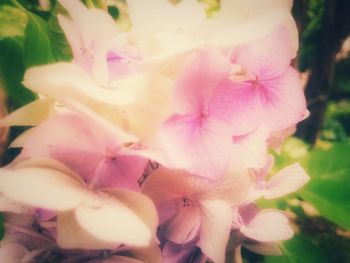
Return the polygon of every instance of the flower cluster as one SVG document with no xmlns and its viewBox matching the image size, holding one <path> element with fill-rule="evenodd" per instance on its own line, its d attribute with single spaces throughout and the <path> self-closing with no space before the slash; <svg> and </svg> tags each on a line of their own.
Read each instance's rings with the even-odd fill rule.
<svg viewBox="0 0 350 263">
<path fill-rule="evenodd" d="M 194 0 L 184 0 L 175 6 L 164 0 L 128 0 L 132 28 L 126 32 L 119 29 L 109 14 L 97 9 L 88 9 L 78 0 L 58 0 L 69 14 L 57 17 L 72 50 L 74 60 L 29 68 L 25 74 L 23 84 L 29 89 L 40 94 L 40 99 L 17 110 L 1 121 L 2 126 L 20 125 L 33 126 L 14 141 L 11 146 L 22 148 L 21 154 L 10 164 L 0 170 L 0 211 L 4 211 L 6 232 L 0 248 L 1 258 L 8 262 L 45 262 L 40 259 L 62 262 L 179 262 L 212 262 L 221 263 L 233 258 L 239 262 L 241 245 L 257 253 L 279 254 L 278 241 L 292 238 L 293 232 L 285 213 L 273 209 L 261 210 L 254 203 L 259 198 L 272 199 L 296 191 L 308 181 L 308 177 L 297 163 L 269 177 L 275 159 L 268 154 L 269 148 L 278 151 L 284 139 L 292 134 L 297 123 L 307 117 L 306 103 L 297 72 L 289 65 L 297 50 L 296 28 L 290 13 L 291 1 L 285 0 L 244 1 L 222 0 L 220 9 L 215 17 L 207 18 L 201 6 Z"/>
</svg>

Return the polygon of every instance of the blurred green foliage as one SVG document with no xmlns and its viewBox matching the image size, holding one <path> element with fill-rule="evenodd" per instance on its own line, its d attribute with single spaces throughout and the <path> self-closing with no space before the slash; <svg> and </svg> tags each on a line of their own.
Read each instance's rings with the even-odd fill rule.
<svg viewBox="0 0 350 263">
<path fill-rule="evenodd" d="M 310 0 L 307 9 L 306 25 L 301 35 L 301 43 L 298 56 L 299 70 L 303 72 L 310 68 L 313 60 L 313 58 L 316 54 L 315 44 L 319 41 L 320 36 L 320 32 L 322 25 L 322 19 L 324 11 L 324 4 L 325 0 Z"/>
</svg>

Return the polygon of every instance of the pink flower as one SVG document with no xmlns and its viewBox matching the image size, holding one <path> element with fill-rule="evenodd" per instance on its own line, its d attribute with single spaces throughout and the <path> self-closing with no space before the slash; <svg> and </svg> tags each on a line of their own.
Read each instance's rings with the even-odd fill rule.
<svg viewBox="0 0 350 263">
<path fill-rule="evenodd" d="M 232 135 L 228 125 L 223 121 L 212 116 L 212 111 L 209 104 L 212 94 L 219 84 L 229 75 L 230 69 L 230 62 L 226 59 L 218 52 L 210 50 L 195 52 L 193 61 L 184 67 L 177 80 L 174 89 L 174 100 L 175 114 L 170 117 L 163 125 L 160 129 L 159 136 L 161 144 L 174 164 L 173 167 L 184 169 L 188 171 L 210 179 L 217 179 L 223 176 L 230 160 L 232 147 Z"/>
<path fill-rule="evenodd" d="M 228 251 L 233 250 L 235 251 L 235 257 L 238 263 L 242 261 L 240 251 L 242 245 L 253 252 L 265 255 L 280 255 L 282 253 L 278 246 L 277 242 L 280 241 L 290 239 L 294 234 L 293 230 L 289 224 L 288 218 L 281 212 L 277 210 L 260 210 L 254 203 L 234 208 L 234 217 L 233 226 L 228 247 Z"/>
<path fill-rule="evenodd" d="M 129 73 L 136 71 L 135 56 L 135 51 L 127 44 L 126 35 L 120 32 L 111 16 L 107 13 L 99 9 L 87 9 L 81 2 L 74 0 L 59 0 L 70 15 L 71 19 L 61 15 L 58 15 L 59 22 L 64 31 L 68 41 L 72 49 L 74 58 L 74 62 L 84 69 L 87 73 L 92 75 L 95 80 L 102 83 L 106 83 L 126 75 Z"/>
<path fill-rule="evenodd" d="M 131 144 L 136 141 L 136 138 L 120 130 L 107 122 L 97 115 L 81 106 L 74 106 L 79 108 L 78 113 L 72 112 L 63 113 L 52 117 L 37 127 L 32 129 L 27 136 L 23 145 L 23 155 L 32 158 L 52 158 L 61 162 L 70 168 L 82 177 L 88 185 L 94 188 L 124 188 L 136 190 L 139 189 L 139 185 L 138 180 L 142 174 L 148 160 L 133 153 L 125 144 Z"/>
<path fill-rule="evenodd" d="M 121 189 L 113 189 L 95 190 L 89 189 L 82 179 L 67 167 L 55 161 L 48 159 L 34 159 L 16 163 L 0 170 L 0 192 L 17 202 L 35 208 L 39 208 L 56 212 L 57 216 L 57 236 L 56 240 L 60 247 L 70 249 L 76 248 L 89 249 L 114 249 L 123 244 L 138 247 L 146 247 L 154 243 L 156 229 L 158 222 L 156 211 L 152 201 L 146 196 L 138 192 Z"/>
<path fill-rule="evenodd" d="M 247 174 L 236 174 L 231 170 L 227 171 L 227 177 L 214 183 L 205 179 L 187 173 L 179 170 L 171 170 L 161 167 L 152 174 L 147 179 L 143 185 L 143 192 L 153 200 L 158 209 L 160 220 L 160 233 L 163 238 L 177 244 L 181 245 L 197 239 L 196 245 L 200 248 L 205 255 L 215 262 L 224 262 L 226 244 L 229 236 L 233 217 L 231 206 L 239 203 L 247 197 L 247 193 L 250 188 L 250 180 Z"/>
<path fill-rule="evenodd" d="M 212 105 L 214 109 L 213 116 L 231 123 L 232 130 L 235 135 L 240 135 L 245 134 L 257 128 L 261 125 L 265 125 L 271 132 L 285 129 L 293 125 L 302 120 L 306 110 L 305 98 L 299 80 L 297 72 L 289 66 L 291 59 L 294 55 L 294 50 L 291 45 L 291 37 L 289 29 L 281 26 L 270 35 L 261 39 L 240 46 L 233 50 L 231 61 L 241 67 L 241 70 L 235 69 L 230 78 L 221 83 L 213 96 Z"/>
</svg>

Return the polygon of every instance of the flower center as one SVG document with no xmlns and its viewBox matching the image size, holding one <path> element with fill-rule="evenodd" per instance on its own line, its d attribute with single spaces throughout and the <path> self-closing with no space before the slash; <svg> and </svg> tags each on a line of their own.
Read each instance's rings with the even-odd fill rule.
<svg viewBox="0 0 350 263">
<path fill-rule="evenodd" d="M 185 207 L 189 207 L 193 206 L 193 200 L 189 198 L 185 197 L 183 197 L 182 200 L 182 206 Z"/>
</svg>

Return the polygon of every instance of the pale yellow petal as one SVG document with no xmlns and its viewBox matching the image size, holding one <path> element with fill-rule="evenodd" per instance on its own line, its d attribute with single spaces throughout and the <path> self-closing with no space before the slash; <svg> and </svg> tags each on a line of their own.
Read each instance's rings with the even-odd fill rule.
<svg viewBox="0 0 350 263">
<path fill-rule="evenodd" d="M 34 126 L 39 125 L 43 121 L 48 118 L 52 109 L 53 105 L 53 99 L 40 99 L 26 105 L 16 110 L 0 121 L 0 126 Z"/>
<path fill-rule="evenodd" d="M 110 196 L 105 196 L 101 194 L 99 198 L 100 203 L 94 203 L 86 202 L 75 209 L 75 216 L 80 226 L 91 235 L 102 241 L 109 242 L 121 243 L 138 247 L 144 247 L 149 245 L 154 237 L 154 233 L 144 221 L 139 217 L 138 213 L 129 208 L 122 202 Z"/>
<path fill-rule="evenodd" d="M 0 170 L 0 191 L 13 200 L 27 205 L 57 211 L 66 211 L 74 208 L 80 204 L 84 200 L 88 198 L 90 194 L 84 189 L 80 183 L 61 171 L 47 168 L 21 167 L 14 169 L 5 168 Z"/>
</svg>

